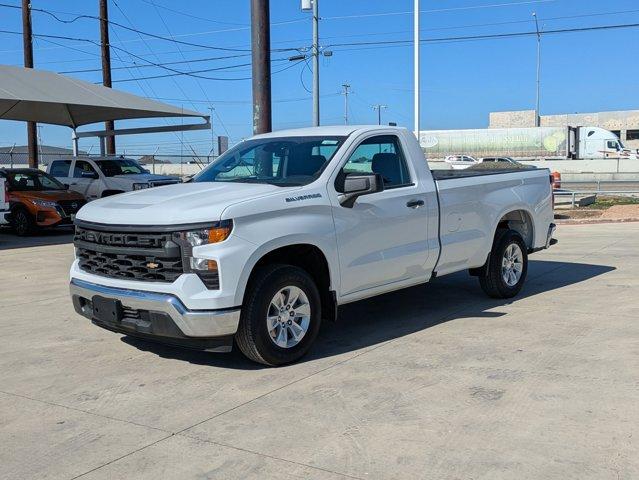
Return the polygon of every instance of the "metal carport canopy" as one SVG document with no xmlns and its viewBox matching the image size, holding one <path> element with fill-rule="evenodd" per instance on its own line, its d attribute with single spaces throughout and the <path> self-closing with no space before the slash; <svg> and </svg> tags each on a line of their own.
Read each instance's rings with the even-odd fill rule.
<svg viewBox="0 0 639 480">
<path fill-rule="evenodd" d="M 0 119 L 10 120 L 27 121 L 67 126 L 74 129 L 80 126 L 110 120 L 164 117 L 200 117 L 208 121 L 208 117 L 197 112 L 184 109 L 127 93 L 47 71 L 3 65 L 0 68 Z"/>
</svg>

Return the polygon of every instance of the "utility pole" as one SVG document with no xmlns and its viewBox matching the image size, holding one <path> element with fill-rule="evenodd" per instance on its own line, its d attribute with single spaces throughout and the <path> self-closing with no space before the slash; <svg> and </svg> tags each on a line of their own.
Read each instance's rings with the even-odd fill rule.
<svg viewBox="0 0 639 480">
<path fill-rule="evenodd" d="M 272 131 L 271 104 L 271 69 L 270 46 L 270 27 L 269 0 L 251 0 L 251 27 L 252 49 L 252 82 L 253 104 L 253 130 L 254 134 L 266 133 Z"/>
<path fill-rule="evenodd" d="M 213 111 L 216 109 L 212 106 L 209 106 L 208 108 L 210 112 L 210 117 L 211 129 L 211 148 L 209 154 L 209 164 L 210 162 L 210 156 L 214 156 L 214 150 L 215 136 L 214 132 L 212 119 L 213 117 Z"/>
<path fill-rule="evenodd" d="M 420 18 L 420 0 L 414 0 L 414 126 L 415 134 L 419 141 L 420 135 L 420 34 L 419 30 Z"/>
<path fill-rule="evenodd" d="M 32 28 L 30 9 L 30 0 L 22 0 L 23 41 L 24 61 L 25 68 L 33 68 Z M 27 124 L 28 148 L 28 160 L 30 168 L 38 168 L 37 136 L 37 124 L 30 120 Z"/>
<path fill-rule="evenodd" d="M 112 88 L 109 34 L 108 7 L 108 0 L 99 0 L 100 33 L 101 37 L 101 47 L 102 67 L 103 85 L 108 88 Z M 107 155 L 115 155 L 116 151 L 115 140 L 115 136 L 106 136 L 106 151 Z M 105 130 L 110 131 L 115 130 L 114 121 L 105 121 Z"/>
<path fill-rule="evenodd" d="M 377 105 L 373 105 L 372 108 L 377 111 L 378 117 L 378 125 L 381 125 L 381 113 L 382 109 L 387 109 L 388 107 L 387 105 L 379 104 L 375 104 Z"/>
<path fill-rule="evenodd" d="M 533 12 L 533 16 L 535 21 L 537 40 L 537 55 L 536 78 L 536 97 L 535 118 L 536 126 L 539 127 L 540 125 L 540 79 L 541 57 L 541 33 L 539 29 L 538 20 L 536 13 L 537 12 Z"/>
<path fill-rule="evenodd" d="M 344 90 L 340 93 L 345 96 L 344 97 L 344 118 L 345 124 L 348 124 L 348 100 L 349 90 L 351 87 L 351 85 L 347 83 L 343 83 L 342 86 Z"/>
<path fill-rule="evenodd" d="M 320 56 L 319 47 L 319 10 L 318 6 L 319 0 L 312 0 L 313 14 L 313 45 L 312 49 L 313 53 L 313 110 L 314 126 L 320 126 L 320 121 L 319 89 L 319 54 Z"/>
</svg>

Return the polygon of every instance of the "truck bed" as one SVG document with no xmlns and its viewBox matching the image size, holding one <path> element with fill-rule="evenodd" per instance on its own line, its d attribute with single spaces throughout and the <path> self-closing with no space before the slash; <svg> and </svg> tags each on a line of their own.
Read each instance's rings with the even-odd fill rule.
<svg viewBox="0 0 639 480">
<path fill-rule="evenodd" d="M 480 176 L 505 174 L 506 173 L 516 173 L 526 171 L 535 170 L 536 167 L 525 165 L 517 166 L 515 165 L 506 167 L 502 166 L 492 166 L 495 164 L 479 164 L 479 165 L 460 170 L 431 170 L 433 178 L 438 181 L 459 178 L 464 178 Z"/>
</svg>

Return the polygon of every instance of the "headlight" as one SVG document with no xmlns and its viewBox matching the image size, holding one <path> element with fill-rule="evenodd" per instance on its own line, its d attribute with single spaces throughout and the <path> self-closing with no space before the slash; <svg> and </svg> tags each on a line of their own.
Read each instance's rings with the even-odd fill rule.
<svg viewBox="0 0 639 480">
<path fill-rule="evenodd" d="M 230 235 L 233 225 L 231 220 L 225 220 L 223 221 L 217 222 L 208 228 L 184 232 L 186 242 L 192 247 L 221 242 L 225 240 Z"/>
<path fill-rule="evenodd" d="M 57 202 L 38 199 L 31 199 L 30 201 L 35 205 L 40 207 L 47 208 L 57 208 L 58 205 Z"/>
<path fill-rule="evenodd" d="M 189 260 L 189 265 L 192 270 L 201 271 L 217 271 L 217 263 L 213 260 L 195 257 L 192 252 L 194 247 L 222 242 L 228 238 L 233 228 L 233 224 L 231 220 L 226 220 L 217 222 L 208 228 L 201 229 L 183 232 L 183 240 L 188 246 L 186 252 L 186 256 Z"/>
<path fill-rule="evenodd" d="M 133 186 L 133 190 L 139 190 L 148 188 L 151 186 L 147 183 L 134 183 Z"/>
</svg>

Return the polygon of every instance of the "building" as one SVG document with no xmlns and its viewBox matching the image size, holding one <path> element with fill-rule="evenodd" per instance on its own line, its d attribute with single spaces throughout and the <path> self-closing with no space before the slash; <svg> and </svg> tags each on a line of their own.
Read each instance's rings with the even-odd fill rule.
<svg viewBox="0 0 639 480">
<path fill-rule="evenodd" d="M 28 165 L 28 146 L 6 146 L 0 148 L 0 166 L 11 166 L 24 167 Z M 39 157 L 39 163 L 47 166 L 50 161 L 60 159 L 67 159 L 73 156 L 73 151 L 70 149 L 44 145 L 38 145 Z M 80 151 L 79 154 L 87 154 L 83 151 Z"/>
<path fill-rule="evenodd" d="M 584 113 L 549 115 L 541 115 L 540 120 L 541 126 L 593 126 L 606 129 L 618 135 L 626 147 L 634 150 L 639 148 L 639 110 L 630 110 L 628 111 L 615 111 L 591 113 Z M 489 116 L 489 128 L 530 127 L 535 127 L 535 110 L 524 110 L 521 111 L 491 112 Z"/>
</svg>

